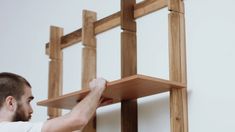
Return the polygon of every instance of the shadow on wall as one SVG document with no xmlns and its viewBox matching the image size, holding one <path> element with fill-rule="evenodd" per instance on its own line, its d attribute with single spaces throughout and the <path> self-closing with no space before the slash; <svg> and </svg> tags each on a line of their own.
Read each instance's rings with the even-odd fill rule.
<svg viewBox="0 0 235 132">
<path fill-rule="evenodd" d="M 169 101 L 169 93 L 164 93 L 156 95 L 155 95 L 142 98 L 138 99 L 138 131 L 141 132 L 154 132 L 158 131 L 165 132 L 169 132 L 170 130 L 170 111 L 169 106 L 170 108 Z M 112 131 L 113 132 L 120 132 L 121 130 L 121 119 L 120 104 L 121 103 L 109 106 L 105 106 L 104 108 L 100 108 L 98 111 L 97 120 L 97 131 L 104 132 L 110 132 L 111 129 Z M 191 94 L 191 91 L 188 91 L 188 101 Z"/>
<path fill-rule="evenodd" d="M 159 131 L 164 132 L 169 132 L 170 130 L 170 119 L 169 100 L 169 93 L 162 93 L 164 94 L 160 94 L 147 97 L 139 99 L 138 102 L 138 128 L 140 132 L 148 131 L 149 132 L 155 132 L 159 130 Z"/>
</svg>

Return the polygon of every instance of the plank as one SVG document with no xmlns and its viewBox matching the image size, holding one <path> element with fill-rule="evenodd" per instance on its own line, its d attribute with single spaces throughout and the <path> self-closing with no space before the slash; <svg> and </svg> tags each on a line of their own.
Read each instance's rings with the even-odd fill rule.
<svg viewBox="0 0 235 132">
<path fill-rule="evenodd" d="M 187 86 L 185 84 L 173 81 L 166 80 L 153 77 L 151 77 L 143 75 L 132 75 L 134 76 L 125 77 L 125 78 L 113 81 L 107 83 L 107 87 L 102 96 L 109 99 L 113 99 L 113 104 L 122 101 L 126 100 L 130 100 L 148 96 L 170 91 L 172 89 L 179 89 L 184 88 Z M 53 107 L 67 109 L 71 109 L 91 91 L 87 88 L 83 88 L 82 90 L 63 95 L 55 98 L 42 101 L 38 102 L 37 104 L 39 105 Z"/>
<path fill-rule="evenodd" d="M 165 0 L 144 0 L 144 1 L 139 3 L 134 6 L 134 18 L 136 19 L 149 14 L 155 11 L 157 11 L 163 8 L 167 7 L 167 1 Z M 119 11 L 107 17 L 103 18 L 99 20 L 94 23 L 95 29 L 95 34 L 97 35 L 101 33 L 116 27 L 120 25 L 121 23 L 121 11 Z M 61 48 L 63 49 L 78 43 L 81 42 L 82 38 L 82 28 L 78 29 L 77 30 L 63 36 L 61 40 Z M 48 46 L 48 42 L 46 45 L 46 50 Z M 45 52 L 48 54 L 49 54 L 49 52 Z"/>
<path fill-rule="evenodd" d="M 121 65 L 122 69 L 121 71 L 122 77 L 124 77 L 136 74 L 137 72 L 137 49 L 136 34 L 135 32 L 123 31 L 121 34 Z"/>
<path fill-rule="evenodd" d="M 82 41 L 82 36 L 81 38 L 82 34 L 82 29 L 79 29 L 66 35 L 61 38 L 61 47 L 62 49 L 70 46 L 78 42 Z"/>
<path fill-rule="evenodd" d="M 136 4 L 136 0 L 121 0 L 121 29 L 131 31 L 136 32 L 136 23 L 134 17 L 134 5 Z"/>
<path fill-rule="evenodd" d="M 119 12 L 117 12 L 109 16 L 99 20 L 94 23 L 95 27 L 95 34 L 97 35 L 108 30 L 116 27 L 120 25 L 121 17 L 120 19 L 121 14 L 120 10 Z"/>
<path fill-rule="evenodd" d="M 87 46 L 95 48 L 96 46 L 96 40 L 94 34 L 94 22 L 96 21 L 97 17 L 96 13 L 91 11 L 85 10 L 83 10 L 83 20 L 82 35 L 82 44 L 85 46 Z"/>
<path fill-rule="evenodd" d="M 94 22 L 95 22 L 97 18 L 97 14 L 94 12 L 86 10 L 84 10 L 83 13 L 83 18 L 82 37 L 82 43 L 84 46 L 83 50 L 82 51 L 82 88 L 88 87 L 89 85 L 89 81 L 91 81 L 91 79 L 96 78 L 96 40 L 94 32 Z M 82 130 L 82 132 L 96 132 L 96 112 L 92 118 L 91 118 L 87 124 Z"/>
<path fill-rule="evenodd" d="M 184 0 L 168 0 L 168 9 L 169 11 L 173 11 L 181 13 L 184 13 Z"/>
<path fill-rule="evenodd" d="M 184 14 L 176 12 L 171 12 L 169 15 L 169 47 L 170 67 L 170 80 L 179 82 L 183 83 L 187 83 L 186 62 L 186 57 L 185 36 L 185 29 L 184 18 Z M 187 95 L 187 90 L 186 88 L 184 89 L 172 89 L 170 92 L 170 99 L 171 127 L 171 131 L 174 132 L 188 132 L 188 124 Z"/>
<path fill-rule="evenodd" d="M 82 87 L 86 88 L 90 85 L 88 85 L 90 81 L 94 78 L 96 78 L 96 63 L 97 57 L 96 52 L 96 48 L 90 48 L 84 47 L 82 50 Z"/>
<path fill-rule="evenodd" d="M 136 19 L 147 15 L 153 12 L 157 11 L 166 7 L 167 7 L 168 3 L 167 0 L 145 0 L 139 3 L 134 6 L 134 18 Z"/>
<path fill-rule="evenodd" d="M 51 60 L 49 64 L 49 74 L 48 91 L 48 99 L 56 98 L 57 97 L 61 95 L 62 93 L 62 68 L 63 70 L 62 65 L 62 60 Z M 52 108 L 48 108 L 48 112 L 47 112 L 50 119 L 53 118 L 57 117 L 61 115 L 61 111 L 60 109 Z"/>
<path fill-rule="evenodd" d="M 137 74 L 137 51 L 136 30 L 136 24 L 134 16 L 134 7 L 137 1 L 133 0 L 121 0 L 121 27 L 123 30 L 123 32 L 121 32 L 121 76 L 122 78 L 133 75 Z M 121 131 L 124 132 L 137 132 L 138 130 L 138 106 L 136 98 L 131 100 L 127 100 L 121 101 Z M 135 92 L 135 90 L 133 90 L 129 92 Z"/>
<path fill-rule="evenodd" d="M 50 56 L 49 54 L 50 59 L 61 59 L 61 52 L 62 54 L 61 47 L 61 38 L 63 35 L 63 29 L 59 27 L 51 26 L 50 29 L 50 39 L 49 50 Z"/>
<path fill-rule="evenodd" d="M 48 91 L 48 99 L 57 97 L 62 94 L 62 63 L 63 55 L 60 45 L 61 47 L 61 38 L 63 35 L 63 29 L 59 27 L 53 26 L 51 26 L 50 29 L 50 44 L 49 46 L 50 54 L 49 56 L 51 60 L 50 59 L 49 68 L 49 72 Z M 52 108 L 48 108 L 48 111 L 47 111 L 49 118 L 52 118 L 57 117 L 61 115 L 61 110 L 59 109 Z"/>
</svg>

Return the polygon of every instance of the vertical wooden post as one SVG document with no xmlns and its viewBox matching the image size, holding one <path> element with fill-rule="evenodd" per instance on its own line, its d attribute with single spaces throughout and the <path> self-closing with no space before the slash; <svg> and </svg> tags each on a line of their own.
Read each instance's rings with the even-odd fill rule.
<svg viewBox="0 0 235 132">
<path fill-rule="evenodd" d="M 183 83 L 187 83 L 186 62 L 186 56 L 185 35 L 185 26 L 183 9 L 183 1 L 181 0 L 169 0 L 170 13 L 169 16 L 169 42 L 170 72 L 170 80 L 175 81 L 177 81 Z M 188 132 L 188 123 L 187 96 L 187 88 L 183 88 L 185 89 L 174 89 L 170 91 L 170 103 L 171 123 L 171 132 Z"/>
<path fill-rule="evenodd" d="M 136 2 L 135 0 L 121 0 L 121 29 L 122 27 L 123 31 L 121 34 L 121 78 L 126 77 L 132 75 L 137 74 L 137 54 L 136 33 L 136 23 L 134 17 L 134 6 Z M 138 130 L 138 116 L 137 118 L 138 113 L 137 100 L 128 100 L 126 101 L 122 101 L 121 104 L 121 131 L 124 132 L 137 132 Z"/>
<path fill-rule="evenodd" d="M 63 56 L 62 51 L 60 46 L 61 42 L 61 38 L 63 35 L 63 29 L 58 27 L 52 26 L 51 25 L 50 32 L 50 38 L 49 51 L 50 49 L 49 55 L 50 59 L 51 59 L 49 63 L 49 73 L 48 99 L 57 97 L 58 96 L 62 94 L 62 72 L 63 60 Z M 56 108 L 48 108 L 48 113 L 49 119 L 56 117 L 61 115 L 61 110 Z"/>
<path fill-rule="evenodd" d="M 82 36 L 82 40 L 84 47 L 83 46 L 82 61 L 82 88 L 88 88 L 89 86 L 89 81 L 91 81 L 91 79 L 96 78 L 96 40 L 94 32 L 94 23 L 97 19 L 97 16 L 95 12 L 84 10 L 83 13 L 83 19 Z M 81 131 L 85 132 L 95 132 L 96 130 L 96 117 L 94 114 L 94 116 L 89 122 L 86 127 Z"/>
<path fill-rule="evenodd" d="M 177 12 L 184 13 L 184 2 L 183 1 L 185 0 L 168 0 L 168 7 L 169 11 L 173 11 Z"/>
</svg>

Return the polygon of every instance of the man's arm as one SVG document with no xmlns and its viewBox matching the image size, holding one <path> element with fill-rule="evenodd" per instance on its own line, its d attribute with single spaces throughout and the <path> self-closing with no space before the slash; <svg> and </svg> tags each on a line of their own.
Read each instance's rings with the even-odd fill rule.
<svg viewBox="0 0 235 132">
<path fill-rule="evenodd" d="M 95 112 L 99 104 L 99 101 L 104 90 L 106 86 L 106 82 L 104 79 L 98 78 L 100 79 L 94 79 L 94 80 L 90 82 L 90 86 L 91 92 L 80 102 L 73 108 L 71 112 L 63 116 L 52 119 L 45 122 L 42 128 L 42 132 L 67 132 L 77 130 L 83 128 L 88 122 L 91 118 Z"/>
</svg>

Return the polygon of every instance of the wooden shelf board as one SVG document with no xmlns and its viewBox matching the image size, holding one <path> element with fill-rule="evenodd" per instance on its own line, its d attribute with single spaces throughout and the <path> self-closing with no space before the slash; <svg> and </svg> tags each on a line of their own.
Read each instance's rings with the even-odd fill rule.
<svg viewBox="0 0 235 132">
<path fill-rule="evenodd" d="M 129 77 L 128 77 L 118 80 L 110 82 L 107 83 L 107 87 L 102 96 L 105 98 L 114 100 L 113 101 L 113 103 L 117 103 L 123 100 L 137 99 L 138 98 L 152 95 L 164 92 L 167 92 L 174 88 L 184 88 L 187 86 L 184 84 L 180 83 L 171 81 L 143 75 L 134 75 Z M 61 108 L 66 109 L 71 109 L 91 91 L 87 88 L 82 90 L 63 95 L 53 99 L 44 100 L 37 103 L 39 105 L 51 107 Z"/>
</svg>

